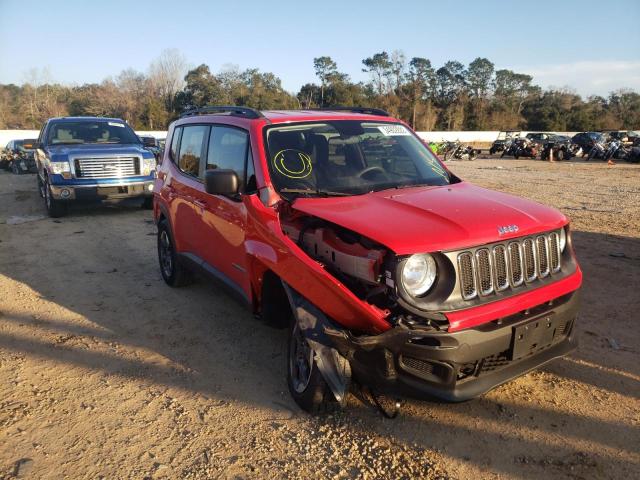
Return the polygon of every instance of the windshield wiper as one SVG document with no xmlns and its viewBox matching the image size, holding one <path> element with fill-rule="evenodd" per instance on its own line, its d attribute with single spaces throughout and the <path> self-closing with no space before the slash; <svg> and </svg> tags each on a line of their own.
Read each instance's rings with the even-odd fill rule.
<svg viewBox="0 0 640 480">
<path fill-rule="evenodd" d="M 433 186 L 437 186 L 429 183 L 411 183 L 409 184 L 403 184 L 381 185 L 377 188 L 370 190 L 373 192 L 377 192 L 387 190 L 398 189 L 402 189 L 416 187 Z"/>
<path fill-rule="evenodd" d="M 342 192 L 337 192 L 320 189 L 304 189 L 286 188 L 282 188 L 278 190 L 281 193 L 304 194 L 311 195 L 315 195 L 324 197 L 335 196 L 350 196 L 354 194 Z"/>
</svg>

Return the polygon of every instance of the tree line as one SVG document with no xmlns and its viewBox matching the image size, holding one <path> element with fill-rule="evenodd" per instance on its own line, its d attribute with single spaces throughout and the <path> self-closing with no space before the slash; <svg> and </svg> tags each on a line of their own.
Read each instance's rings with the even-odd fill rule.
<svg viewBox="0 0 640 480">
<path fill-rule="evenodd" d="M 569 89 L 543 89 L 536 85 L 531 76 L 506 69 L 499 69 L 487 58 L 477 58 L 467 65 L 452 60 L 437 68 L 427 58 L 417 57 L 407 59 L 401 51 L 380 52 L 362 60 L 362 71 L 369 73 L 369 82 L 355 82 L 328 56 L 313 58 L 316 80 L 302 86 L 297 94 L 286 92 L 277 74 L 251 69 L 241 70 L 233 66 L 214 73 L 205 63 L 190 69 L 185 56 L 171 48 L 152 61 L 146 73 L 128 69 L 99 83 L 68 86 L 53 82 L 46 70 L 30 70 L 23 85 L 0 84 L 0 129 L 14 128 L 39 129 L 45 119 L 55 116 L 82 115 L 122 117 L 136 129 L 162 130 L 184 110 L 207 105 L 241 105 L 261 109 L 315 108 L 337 105 L 381 108 L 406 121 L 417 130 L 499 130 L 514 129 L 560 131 L 576 131 L 614 129 L 631 129 L 640 127 L 640 94 L 624 89 L 612 92 L 606 97 L 594 95 L 584 98 Z"/>
</svg>

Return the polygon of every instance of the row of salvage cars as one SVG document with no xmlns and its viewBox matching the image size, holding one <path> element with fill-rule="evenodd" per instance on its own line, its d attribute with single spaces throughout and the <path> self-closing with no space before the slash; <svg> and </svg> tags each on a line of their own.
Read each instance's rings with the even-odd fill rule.
<svg viewBox="0 0 640 480">
<path fill-rule="evenodd" d="M 531 132 L 522 137 L 520 130 L 500 132 L 498 137 L 493 143 L 489 151 L 490 154 L 501 153 L 501 157 L 511 156 L 517 159 L 521 157 L 560 160 L 566 160 L 576 157 L 584 157 L 588 160 L 596 159 L 607 160 L 614 158 L 635 162 L 640 162 L 640 133 L 632 131 L 581 132 L 571 136 L 545 132 Z"/>
<path fill-rule="evenodd" d="M 11 171 L 16 174 L 29 173 L 37 173 L 37 168 L 35 158 L 35 150 L 34 146 L 36 139 L 25 139 L 23 140 L 10 140 L 0 154 L 0 168 Z"/>
<path fill-rule="evenodd" d="M 38 172 L 35 155 L 37 139 L 16 139 L 8 142 L 4 149 L 0 153 L 0 168 L 16 174 L 36 173 Z M 152 152 L 157 160 L 161 151 L 164 147 L 164 139 L 157 139 L 151 136 L 140 136 L 139 138 L 142 143 L 144 148 Z"/>
</svg>

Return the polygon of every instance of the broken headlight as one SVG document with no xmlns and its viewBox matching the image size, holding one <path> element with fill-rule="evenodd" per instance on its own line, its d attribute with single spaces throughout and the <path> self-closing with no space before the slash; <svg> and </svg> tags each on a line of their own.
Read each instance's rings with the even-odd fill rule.
<svg viewBox="0 0 640 480">
<path fill-rule="evenodd" d="M 402 267 L 401 278 L 402 284 L 407 293 L 415 297 L 423 295 L 432 287 L 435 281 L 437 272 L 436 263 L 433 257 L 429 254 L 415 254 L 408 258 Z"/>
</svg>

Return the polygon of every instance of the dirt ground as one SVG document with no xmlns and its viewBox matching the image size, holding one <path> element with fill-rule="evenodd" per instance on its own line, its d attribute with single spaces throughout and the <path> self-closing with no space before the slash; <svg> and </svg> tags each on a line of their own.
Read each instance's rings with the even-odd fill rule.
<svg viewBox="0 0 640 480">
<path fill-rule="evenodd" d="M 264 326 L 223 292 L 202 281 L 183 289 L 170 289 L 162 282 L 156 261 L 155 231 L 150 212 L 131 205 L 74 208 L 71 215 L 59 220 L 47 219 L 32 176 L 0 175 L 0 479 L 23 478 L 274 478 L 542 478 L 601 479 L 640 478 L 640 165 L 541 161 L 482 160 L 448 163 L 455 173 L 480 185 L 525 196 L 556 207 L 572 218 L 574 241 L 585 276 L 580 322 L 580 348 L 572 355 L 500 387 L 478 399 L 458 405 L 408 400 L 397 419 L 385 420 L 369 403 L 351 395 L 347 411 L 315 419 L 300 411 L 288 395 L 285 378 L 285 332 Z"/>
</svg>

